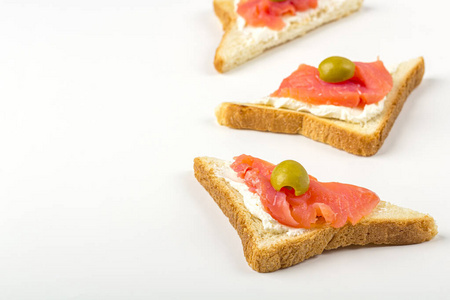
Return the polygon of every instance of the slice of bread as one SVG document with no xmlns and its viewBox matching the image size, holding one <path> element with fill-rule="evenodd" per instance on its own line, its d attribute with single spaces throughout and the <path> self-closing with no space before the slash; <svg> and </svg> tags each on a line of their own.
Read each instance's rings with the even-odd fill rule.
<svg viewBox="0 0 450 300">
<path fill-rule="evenodd" d="M 241 238 L 245 257 L 250 267 L 259 272 L 270 272 L 295 265 L 326 250 L 353 245 L 382 244 L 398 245 L 420 243 L 431 239 L 438 233 L 434 220 L 431 216 L 393 205 L 386 202 L 380 202 L 373 212 L 361 220 L 355 225 L 348 224 L 338 229 L 327 226 L 308 230 L 298 235 L 289 235 L 285 233 L 275 233 L 265 230 L 260 219 L 251 214 L 244 204 L 242 195 L 235 189 L 220 175 L 222 171 L 229 163 L 219 159 L 204 157 L 199 157 L 194 160 L 195 176 L 213 198 L 234 227 Z"/>
<path fill-rule="evenodd" d="M 234 0 L 214 0 L 214 9 L 223 26 L 225 32 L 221 42 L 216 51 L 214 62 L 215 68 L 220 72 L 226 72 L 261 54 L 266 50 L 282 44 L 301 36 L 310 31 L 324 24 L 337 20 L 350 14 L 356 11 L 361 7 L 363 0 L 347 0 L 333 1 L 336 3 L 332 7 L 328 6 L 321 7 L 319 2 L 319 7 L 309 12 L 309 16 L 303 20 L 287 24 L 285 29 L 279 32 L 276 38 L 272 36 L 263 40 L 257 39 L 250 39 L 239 27 L 237 21 L 238 16 L 235 10 Z"/>
<path fill-rule="evenodd" d="M 409 95 L 421 82 L 424 72 L 424 59 L 420 57 L 399 64 L 393 75 L 393 88 L 387 95 L 383 111 L 378 116 L 364 124 L 352 123 L 335 119 L 315 116 L 309 113 L 280 108 L 275 108 L 271 106 L 246 103 L 242 104 L 236 103 L 222 103 L 216 110 L 216 117 L 219 124 L 237 129 L 246 129 L 303 135 L 317 141 L 322 142 L 356 155 L 365 156 L 372 156 L 381 148 L 404 104 Z"/>
</svg>

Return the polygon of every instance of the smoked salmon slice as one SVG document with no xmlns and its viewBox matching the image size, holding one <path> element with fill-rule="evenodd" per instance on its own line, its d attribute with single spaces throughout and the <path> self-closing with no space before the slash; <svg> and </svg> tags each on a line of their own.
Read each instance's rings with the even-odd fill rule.
<svg viewBox="0 0 450 300">
<path fill-rule="evenodd" d="M 270 177 L 275 165 L 260 159 L 244 154 L 234 158 L 231 168 L 237 173 L 238 177 L 242 178 L 250 191 L 259 195 L 264 209 L 278 222 L 287 226 L 298 228 L 310 228 L 316 224 L 321 220 L 335 228 L 339 228 L 343 226 L 348 222 L 354 225 L 363 217 L 367 215 L 376 207 L 380 200 L 378 196 L 370 190 L 360 187 L 352 185 L 333 182 L 324 183 L 311 176 L 309 189 L 306 193 L 300 196 L 295 196 L 294 190 L 283 188 L 279 191 L 274 190 L 270 182 Z"/>
<path fill-rule="evenodd" d="M 272 97 L 285 97 L 290 98 L 315 105 L 331 105 L 351 107 L 363 107 L 367 104 L 376 103 L 384 98 L 393 87 L 393 81 L 391 75 L 380 60 L 371 63 L 355 62 L 355 75 L 350 79 L 340 83 L 329 83 L 320 79 L 318 68 L 303 64 L 288 77 L 283 80 L 278 90 L 271 94 Z"/>
<path fill-rule="evenodd" d="M 237 9 L 237 13 L 245 19 L 248 25 L 256 27 L 267 27 L 273 30 L 281 30 L 285 25 L 285 23 L 281 17 L 288 15 L 294 15 L 298 11 L 304 11 L 312 8 L 316 8 L 318 0 L 288 0 L 280 2 L 277 2 L 269 0 L 243 0 L 239 2 Z"/>
</svg>

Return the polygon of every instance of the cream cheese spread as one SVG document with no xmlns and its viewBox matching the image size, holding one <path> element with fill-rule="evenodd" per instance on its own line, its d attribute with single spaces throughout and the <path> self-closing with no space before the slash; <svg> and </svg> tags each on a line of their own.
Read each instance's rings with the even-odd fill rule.
<svg viewBox="0 0 450 300">
<path fill-rule="evenodd" d="M 236 172 L 230 167 L 231 163 L 226 163 L 225 165 L 216 175 L 223 178 L 235 189 L 242 195 L 245 207 L 249 210 L 252 215 L 261 220 L 263 225 L 264 229 L 272 233 L 281 234 L 285 233 L 289 236 L 299 235 L 307 231 L 309 229 L 295 228 L 289 227 L 281 224 L 270 216 L 264 209 L 260 199 L 259 195 L 250 191 L 248 187 L 241 178 L 238 177 Z"/>
<path fill-rule="evenodd" d="M 319 9 L 331 14 L 340 7 L 341 7 L 343 2 L 348 0 L 319 0 L 317 8 L 309 9 L 305 11 L 299 12 L 292 16 L 290 15 L 282 17 L 283 20 L 286 25 L 280 30 L 273 30 L 267 27 L 255 27 L 246 25 L 245 19 L 238 14 L 236 20 L 238 29 L 247 36 L 247 42 L 250 43 L 254 42 L 256 43 L 270 40 L 272 39 L 277 40 L 281 32 L 287 31 L 292 23 L 307 23 L 311 24 L 316 23 L 323 23 L 321 14 L 316 14 Z M 241 0 L 235 0 L 235 10 L 237 10 L 238 4 Z"/>
<path fill-rule="evenodd" d="M 368 105 L 365 105 L 364 109 L 341 106 L 329 105 L 314 105 L 290 98 L 267 97 L 250 102 L 256 104 L 270 105 L 276 108 L 283 108 L 298 111 L 307 112 L 317 116 L 337 119 L 353 123 L 366 123 L 375 117 L 383 111 L 386 98 L 376 103 Z"/>
</svg>

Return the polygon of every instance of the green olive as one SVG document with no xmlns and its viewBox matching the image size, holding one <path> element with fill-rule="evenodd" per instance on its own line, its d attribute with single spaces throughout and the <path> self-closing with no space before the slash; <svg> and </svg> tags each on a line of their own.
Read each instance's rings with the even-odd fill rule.
<svg viewBox="0 0 450 300">
<path fill-rule="evenodd" d="M 337 83 L 345 81 L 353 77 L 355 70 L 355 64 L 351 61 L 343 57 L 336 56 L 332 56 L 327 58 L 321 62 L 318 69 L 320 78 L 324 81 L 331 83 Z"/>
<path fill-rule="evenodd" d="M 295 195 L 298 196 L 305 194 L 309 187 L 309 177 L 306 171 L 303 166 L 299 163 L 293 160 L 286 160 L 277 165 L 272 172 L 270 181 L 275 190 L 280 191 L 284 187 L 292 187 L 295 191 Z"/>
</svg>

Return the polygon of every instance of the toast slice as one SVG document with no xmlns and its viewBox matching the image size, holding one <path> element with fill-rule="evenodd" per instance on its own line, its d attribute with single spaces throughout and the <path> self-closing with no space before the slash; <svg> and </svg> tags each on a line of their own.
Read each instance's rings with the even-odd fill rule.
<svg viewBox="0 0 450 300">
<path fill-rule="evenodd" d="M 334 147 L 356 155 L 365 156 L 372 156 L 380 149 L 388 135 L 408 96 L 421 82 L 424 72 L 424 59 L 420 57 L 399 64 L 397 68 L 393 73 L 393 88 L 387 95 L 383 111 L 376 117 L 364 124 L 354 123 L 328 118 L 316 116 L 306 112 L 302 112 L 265 105 L 246 103 L 222 103 L 216 110 L 216 117 L 219 124 L 237 129 L 247 129 L 280 133 L 300 134 L 317 141 L 328 144 Z"/>
<path fill-rule="evenodd" d="M 270 35 L 263 39 L 257 38 L 252 38 L 245 32 L 240 27 L 238 23 L 238 16 L 236 12 L 234 0 L 214 0 L 214 9 L 223 26 L 225 32 L 219 46 L 216 51 L 214 62 L 215 68 L 222 73 L 230 70 L 259 55 L 266 50 L 282 44 L 301 36 L 310 31 L 324 24 L 337 20 L 350 14 L 356 11 L 361 7 L 363 0 L 349 0 L 327 1 L 333 5 L 329 6 L 322 6 L 319 0 L 319 7 L 308 12 L 308 17 L 299 21 L 288 23 L 286 27 L 275 36 Z"/>
<path fill-rule="evenodd" d="M 251 214 L 244 204 L 242 194 L 232 187 L 220 174 L 225 167 L 229 166 L 228 162 L 218 159 L 206 157 L 199 157 L 194 159 L 194 166 L 195 176 L 200 183 L 210 194 L 236 230 L 241 238 L 245 257 L 250 267 L 259 272 L 270 272 L 295 265 L 326 250 L 353 245 L 382 244 L 397 245 L 421 243 L 431 239 L 438 233 L 434 220 L 431 216 L 400 207 L 381 201 L 374 210 L 355 225 L 348 224 L 338 229 L 326 226 L 306 230 L 298 235 L 290 235 L 286 233 L 275 233 L 265 230 L 260 219 Z"/>
</svg>

